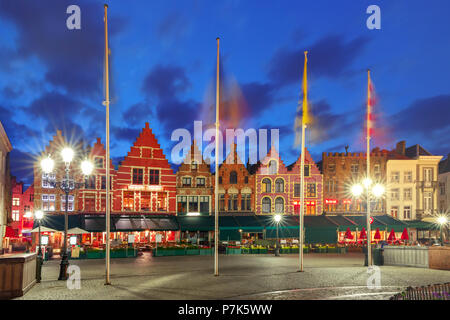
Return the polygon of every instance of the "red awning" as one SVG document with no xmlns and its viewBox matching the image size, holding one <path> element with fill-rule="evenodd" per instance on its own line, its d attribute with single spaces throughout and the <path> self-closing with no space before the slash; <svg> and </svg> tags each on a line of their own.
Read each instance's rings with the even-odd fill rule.
<svg viewBox="0 0 450 320">
<path fill-rule="evenodd" d="M 407 228 L 404 228 L 403 232 L 401 236 L 401 240 L 409 240 L 409 236 L 408 233 Z"/>
</svg>

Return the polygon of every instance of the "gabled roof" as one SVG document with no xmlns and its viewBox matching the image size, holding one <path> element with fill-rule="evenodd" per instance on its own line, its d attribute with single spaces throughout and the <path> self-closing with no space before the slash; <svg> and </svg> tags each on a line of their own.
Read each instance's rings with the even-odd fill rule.
<svg viewBox="0 0 450 320">
<path fill-rule="evenodd" d="M 444 173 L 450 172 L 450 152 L 445 160 L 440 161 L 439 166 L 439 174 Z"/>
<path fill-rule="evenodd" d="M 417 144 L 415 145 L 414 145 L 405 149 L 405 156 L 409 157 L 410 158 L 415 158 L 421 156 L 431 156 L 433 155 L 424 148 L 418 144 Z"/>
</svg>

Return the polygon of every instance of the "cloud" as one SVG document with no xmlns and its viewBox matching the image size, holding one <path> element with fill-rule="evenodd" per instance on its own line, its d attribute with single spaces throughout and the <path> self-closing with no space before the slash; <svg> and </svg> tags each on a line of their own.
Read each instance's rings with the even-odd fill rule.
<svg viewBox="0 0 450 320">
<path fill-rule="evenodd" d="M 103 9 L 101 5 L 96 5 L 86 1 L 79 4 L 81 8 L 81 30 L 69 30 L 66 26 L 66 20 L 68 16 L 66 9 L 74 1 L 60 0 L 48 5 L 43 9 L 41 2 L 29 1 L 0 1 L 0 16 L 12 22 L 18 30 L 17 45 L 13 61 L 36 57 L 45 65 L 45 80 L 56 87 L 64 89 L 69 92 L 88 96 L 101 94 L 102 82 L 104 50 L 103 45 Z M 110 35 L 115 36 L 125 21 L 121 18 L 115 18 L 122 23 L 116 23 L 114 28 L 110 28 Z"/>
<path fill-rule="evenodd" d="M 187 18 L 180 12 L 171 12 L 164 18 L 161 21 L 156 29 L 156 33 L 159 38 L 163 40 L 172 40 L 176 41 L 183 37 L 188 33 L 189 27 L 189 22 Z"/>
<path fill-rule="evenodd" d="M 153 111 L 149 103 L 147 102 L 140 102 L 131 106 L 122 114 L 124 119 L 127 124 L 131 126 L 135 126 L 137 123 L 141 123 L 142 119 L 146 119 L 151 117 L 153 115 Z"/>
<path fill-rule="evenodd" d="M 33 166 L 37 158 L 32 154 L 28 152 L 21 151 L 20 149 L 14 148 L 10 153 L 10 160 L 11 174 L 17 177 L 19 181 L 21 180 L 28 184 L 32 184 L 34 180 Z"/>
<path fill-rule="evenodd" d="M 141 129 L 127 128 L 115 126 L 111 126 L 111 133 L 115 138 L 115 139 L 124 141 L 128 142 L 132 142 L 130 144 L 136 140 L 139 135 L 141 131 Z"/>
<path fill-rule="evenodd" d="M 178 94 L 186 91 L 186 90 L 190 85 L 190 83 L 183 68 L 178 66 L 162 65 L 158 64 L 151 70 L 144 80 L 142 90 L 144 93 L 156 95 L 159 99 L 164 100 L 172 98 Z"/>
<path fill-rule="evenodd" d="M 340 76 L 345 73 L 348 68 L 364 49 L 368 43 L 368 39 L 363 37 L 358 37 L 352 40 L 347 41 L 343 36 L 333 35 L 327 35 L 310 46 L 304 46 L 298 49 L 280 48 L 274 55 L 270 61 L 268 73 L 269 78 L 277 85 L 282 86 L 300 82 L 304 61 L 304 51 L 309 50 L 308 60 L 309 71 L 313 76 L 335 78 Z"/>
</svg>

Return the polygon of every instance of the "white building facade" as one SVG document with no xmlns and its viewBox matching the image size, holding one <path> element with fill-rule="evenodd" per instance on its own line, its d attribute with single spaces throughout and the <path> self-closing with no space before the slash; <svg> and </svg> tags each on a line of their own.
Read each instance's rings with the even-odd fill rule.
<svg viewBox="0 0 450 320">
<path fill-rule="evenodd" d="M 8 186 L 10 183 L 9 178 L 10 180 L 7 158 L 9 153 L 12 149 L 12 146 L 0 121 L 0 254 L 6 245 L 4 241 L 8 220 L 10 204 L 11 198 L 9 193 L 10 193 Z"/>
<path fill-rule="evenodd" d="M 386 197 L 387 213 L 396 218 L 403 220 L 418 220 L 433 216 L 439 212 L 438 198 L 440 193 L 438 181 L 438 165 L 443 156 L 421 155 L 413 159 L 389 159 L 387 162 L 387 192 Z"/>
</svg>

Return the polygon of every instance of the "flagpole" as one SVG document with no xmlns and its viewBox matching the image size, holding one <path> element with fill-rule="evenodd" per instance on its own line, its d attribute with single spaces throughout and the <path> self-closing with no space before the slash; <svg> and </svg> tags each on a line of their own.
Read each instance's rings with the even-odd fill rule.
<svg viewBox="0 0 450 320">
<path fill-rule="evenodd" d="M 105 40 L 105 99 L 104 103 L 106 107 L 106 260 L 106 266 L 105 285 L 111 285 L 110 278 L 110 199 L 110 156 L 109 129 L 109 103 L 110 105 L 109 96 L 109 52 L 108 41 L 107 18 L 107 10 L 108 6 L 106 3 L 104 6 Z"/>
<path fill-rule="evenodd" d="M 366 149 L 367 155 L 367 179 L 370 179 L 370 117 L 371 111 L 370 106 L 371 102 L 371 89 L 370 68 L 367 71 L 368 76 L 367 95 L 367 142 L 366 140 L 367 146 L 367 151 Z M 368 267 L 370 267 L 372 263 L 371 240 L 370 209 L 370 186 L 369 183 L 366 187 L 367 211 L 367 237 L 368 263 Z"/>
<path fill-rule="evenodd" d="M 300 190 L 301 196 L 300 203 L 299 224 L 300 222 L 299 229 L 299 272 L 303 272 L 303 253 L 304 231 L 304 183 L 305 149 L 305 142 L 306 122 L 308 121 L 307 86 L 307 51 L 304 52 L 305 58 L 304 64 L 303 85 L 303 93 L 302 116 L 302 130 L 301 153 L 300 181 Z"/>
<path fill-rule="evenodd" d="M 219 277 L 218 262 L 218 246 L 219 234 L 218 204 L 219 172 L 219 168 L 218 164 L 220 152 L 219 151 L 219 45 L 220 39 L 219 37 L 216 39 L 217 43 L 217 55 L 216 78 L 216 121 L 215 125 L 216 129 L 215 142 L 215 232 L 214 262 L 214 275 Z"/>
</svg>

